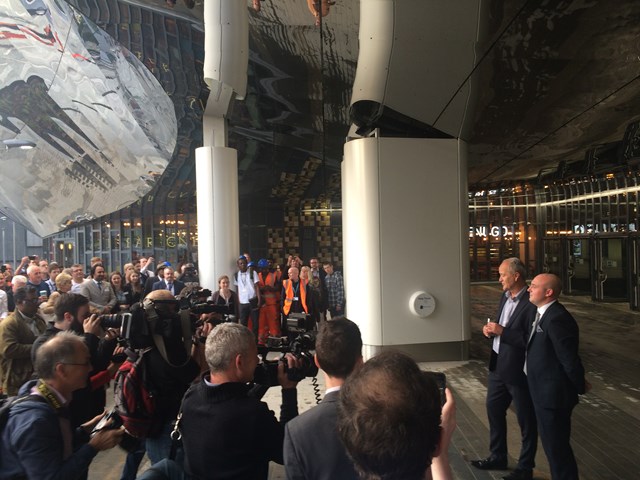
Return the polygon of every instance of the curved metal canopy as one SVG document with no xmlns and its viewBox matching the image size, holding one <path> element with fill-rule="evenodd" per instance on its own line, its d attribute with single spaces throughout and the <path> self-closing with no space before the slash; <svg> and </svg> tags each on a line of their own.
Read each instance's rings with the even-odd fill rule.
<svg viewBox="0 0 640 480">
<path fill-rule="evenodd" d="M 202 80 L 204 45 L 201 1 L 118 0 L 4 0 L 0 14 L 0 140 L 28 140 L 37 144 L 31 151 L 11 148 L 0 151 L 0 209 L 43 236 L 73 223 L 107 214 L 145 195 L 171 199 L 171 192 L 194 191 L 193 150 L 202 143 L 201 119 L 208 92 Z M 557 170 L 562 161 L 587 174 L 595 162 L 583 162 L 590 148 L 602 153 L 595 163 L 602 168 L 620 166 L 635 159 L 633 124 L 623 145 L 626 127 L 640 118 L 639 2 L 628 0 L 618 2 L 569 0 L 562 2 L 468 0 L 464 2 L 401 0 L 390 2 L 399 35 L 384 103 L 388 115 L 373 118 L 368 126 L 389 135 L 459 136 L 469 143 L 469 181 L 471 186 L 536 177 L 542 172 Z M 359 54 L 358 36 L 362 9 L 369 1 L 335 1 L 321 18 L 313 15 L 308 3 L 297 0 L 248 1 L 250 46 L 247 96 L 230 114 L 230 145 L 238 149 L 241 205 L 264 211 L 310 198 L 339 201 L 339 165 L 351 122 L 349 110 Z M 466 28 L 463 36 L 453 36 L 453 28 Z"/>
</svg>

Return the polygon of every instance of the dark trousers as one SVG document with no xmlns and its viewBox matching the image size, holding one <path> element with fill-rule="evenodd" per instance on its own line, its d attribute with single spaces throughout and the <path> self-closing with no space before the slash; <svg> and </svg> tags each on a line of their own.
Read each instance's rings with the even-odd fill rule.
<svg viewBox="0 0 640 480">
<path fill-rule="evenodd" d="M 571 424 L 571 414 L 574 407 L 568 408 L 551 409 L 539 407 L 536 411 L 540 436 L 544 450 L 550 466 L 552 480 L 578 480 L 578 470 L 574 454 L 570 444 Z"/>
<path fill-rule="evenodd" d="M 537 427 L 534 407 L 529 392 L 527 384 L 517 385 L 504 383 L 496 373 L 489 371 L 486 405 L 488 418 L 490 426 L 490 456 L 506 460 L 508 455 L 507 444 L 507 433 L 506 412 L 513 400 L 522 437 L 522 443 L 517 469 L 530 470 L 535 466 L 535 456 L 537 448 Z"/>
<path fill-rule="evenodd" d="M 257 342 L 259 330 L 259 310 L 257 307 L 257 298 L 255 298 L 250 300 L 251 303 L 239 305 L 239 323 L 247 327 L 249 318 L 251 318 L 252 322 L 252 330 Z"/>
</svg>

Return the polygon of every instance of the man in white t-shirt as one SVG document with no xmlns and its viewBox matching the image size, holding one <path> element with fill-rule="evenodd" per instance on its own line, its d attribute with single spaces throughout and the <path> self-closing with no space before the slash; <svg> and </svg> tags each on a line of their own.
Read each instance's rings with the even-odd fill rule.
<svg viewBox="0 0 640 480">
<path fill-rule="evenodd" d="M 74 264 L 71 268 L 72 284 L 71 293 L 76 293 L 81 294 L 81 287 L 85 280 L 84 275 L 84 269 L 82 265 L 78 264 Z"/>
<path fill-rule="evenodd" d="M 240 306 L 239 307 L 239 323 L 245 326 L 249 327 L 248 322 L 250 317 L 252 322 L 251 328 L 257 340 L 258 336 L 258 327 L 259 309 L 261 302 L 259 286 L 259 280 L 257 272 L 247 267 L 248 263 L 246 258 L 243 254 L 237 261 L 238 271 L 234 276 L 234 284 L 238 294 Z"/>
</svg>

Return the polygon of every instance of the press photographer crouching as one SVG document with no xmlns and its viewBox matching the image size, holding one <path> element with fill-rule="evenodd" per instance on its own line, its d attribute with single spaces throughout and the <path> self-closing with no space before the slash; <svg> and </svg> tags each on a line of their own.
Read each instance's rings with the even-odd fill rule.
<svg viewBox="0 0 640 480">
<path fill-rule="evenodd" d="M 286 354 L 278 368 L 278 377 L 282 390 L 282 402 L 279 422 L 266 404 L 250 394 L 255 371 L 259 361 L 255 337 L 247 327 L 233 323 L 224 323 L 215 327 L 206 339 L 205 355 L 210 373 L 187 392 L 183 400 L 180 427 L 185 457 L 185 471 L 194 479 L 206 479 L 228 478 L 254 480 L 268 478 L 268 462 L 273 461 L 283 464 L 284 424 L 297 415 L 297 382 L 289 379 L 285 370 L 285 361 L 289 369 L 300 368 L 299 361 L 291 354 Z"/>
<path fill-rule="evenodd" d="M 12 404 L 7 422 L 0 437 L 0 479 L 75 479 L 82 476 L 98 451 L 114 447 L 120 440 L 124 431 L 120 429 L 103 430 L 90 438 L 88 434 L 101 417 L 97 417 L 75 430 L 70 426 L 68 406 L 72 393 L 86 385 L 91 367 L 89 351 L 82 338 L 71 332 L 62 331 L 40 346 L 36 356 L 35 370 L 39 379 L 28 382 L 21 388 L 20 395 L 27 395 L 22 401 Z"/>
</svg>

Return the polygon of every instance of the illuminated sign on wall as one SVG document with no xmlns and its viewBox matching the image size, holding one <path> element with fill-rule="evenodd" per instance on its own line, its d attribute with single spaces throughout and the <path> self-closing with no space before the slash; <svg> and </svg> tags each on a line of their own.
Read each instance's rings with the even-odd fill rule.
<svg viewBox="0 0 640 480">
<path fill-rule="evenodd" d="M 507 237 L 512 237 L 519 234 L 519 232 L 514 233 L 514 227 L 501 226 L 503 227 L 495 226 L 490 227 L 486 226 L 479 226 L 475 227 L 471 226 L 469 228 L 469 238 L 477 237 L 486 238 L 490 236 L 494 238 Z"/>
</svg>

